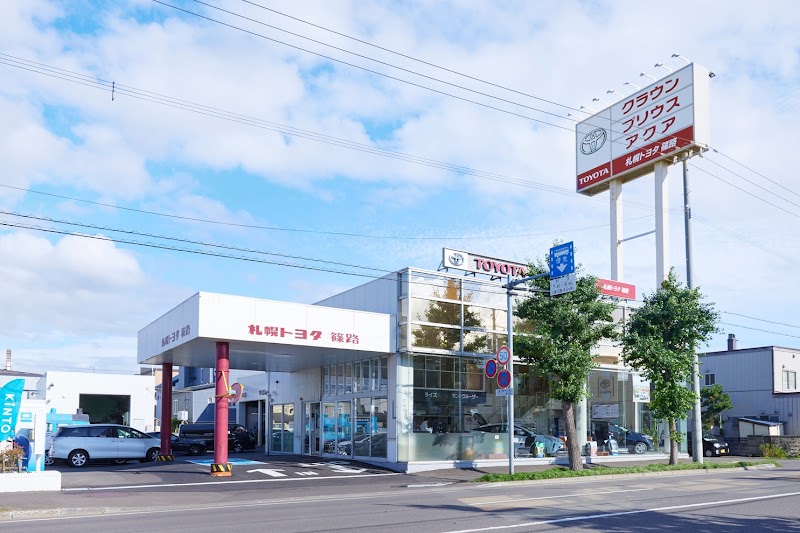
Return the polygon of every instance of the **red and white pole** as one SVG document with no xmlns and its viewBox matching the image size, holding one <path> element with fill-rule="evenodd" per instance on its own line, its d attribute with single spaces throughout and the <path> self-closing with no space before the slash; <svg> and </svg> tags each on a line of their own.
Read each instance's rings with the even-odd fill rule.
<svg viewBox="0 0 800 533">
<path fill-rule="evenodd" d="M 161 443 L 159 460 L 172 460 L 171 442 L 172 420 L 172 373 L 173 363 L 162 363 L 162 370 L 161 397 L 161 416 L 160 435 Z"/>
<path fill-rule="evenodd" d="M 216 386 L 215 401 L 214 461 L 211 467 L 211 475 L 216 476 L 231 476 L 231 466 L 228 462 L 229 403 L 228 390 L 229 366 L 229 342 L 216 342 L 216 365 L 215 376 Z"/>
</svg>

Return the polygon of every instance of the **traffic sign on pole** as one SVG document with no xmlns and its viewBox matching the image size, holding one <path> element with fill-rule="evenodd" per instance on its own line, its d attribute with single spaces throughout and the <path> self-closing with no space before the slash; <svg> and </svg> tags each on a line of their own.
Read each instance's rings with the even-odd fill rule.
<svg viewBox="0 0 800 533">
<path fill-rule="evenodd" d="M 507 364 L 511 357 L 511 352 L 508 346 L 504 345 L 499 347 L 496 353 L 497 360 L 499 363 L 504 365 Z"/>
<path fill-rule="evenodd" d="M 494 378 L 498 372 L 498 367 L 496 359 L 489 359 L 486 363 L 485 368 L 485 372 L 486 376 L 490 379 Z"/>
<path fill-rule="evenodd" d="M 508 370 L 504 369 L 497 374 L 497 383 L 500 388 L 504 389 L 508 388 L 511 384 L 511 374 Z"/>
<path fill-rule="evenodd" d="M 576 289 L 576 277 L 574 273 L 569 275 L 553 279 L 550 280 L 550 295 L 553 296 L 570 292 L 574 292 Z"/>
<path fill-rule="evenodd" d="M 550 275 L 551 279 L 574 273 L 575 269 L 574 251 L 573 241 L 555 246 L 550 249 Z"/>
</svg>

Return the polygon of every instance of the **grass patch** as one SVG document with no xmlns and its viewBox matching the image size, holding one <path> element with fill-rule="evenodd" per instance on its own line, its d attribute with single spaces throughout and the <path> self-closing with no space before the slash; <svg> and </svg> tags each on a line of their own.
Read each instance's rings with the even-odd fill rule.
<svg viewBox="0 0 800 533">
<path fill-rule="evenodd" d="M 526 472 L 520 472 L 513 475 L 505 474 L 486 474 L 474 480 L 476 482 L 491 482 L 536 480 L 579 477 L 587 477 L 616 474 L 628 474 L 647 473 L 680 470 L 705 470 L 729 468 L 738 468 L 766 464 L 780 465 L 777 461 L 773 460 L 758 461 L 710 462 L 701 464 L 697 463 L 687 463 L 674 465 L 658 464 L 652 464 L 644 466 L 622 467 L 612 467 L 601 465 L 596 465 L 577 471 L 572 471 L 565 467 L 555 467 L 544 471 Z"/>
</svg>

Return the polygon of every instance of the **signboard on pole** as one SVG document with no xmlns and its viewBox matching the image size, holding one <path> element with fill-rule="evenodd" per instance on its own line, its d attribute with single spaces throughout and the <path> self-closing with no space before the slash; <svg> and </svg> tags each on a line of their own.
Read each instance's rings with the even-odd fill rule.
<svg viewBox="0 0 800 533">
<path fill-rule="evenodd" d="M 485 373 L 487 378 L 491 379 L 496 376 L 498 372 L 498 367 L 496 359 L 488 359 L 485 365 Z"/>
<path fill-rule="evenodd" d="M 573 274 L 575 270 L 574 251 L 573 241 L 552 247 L 549 254 L 550 272 L 550 279 L 568 275 Z"/>
<path fill-rule="evenodd" d="M 504 397 L 513 396 L 514 394 L 514 389 L 510 388 L 498 388 L 500 389 L 496 389 L 496 396 L 499 397 Z"/>
<path fill-rule="evenodd" d="M 576 289 L 576 276 L 573 272 L 572 274 L 553 279 L 550 279 L 550 295 L 553 296 L 575 291 Z"/>
<path fill-rule="evenodd" d="M 508 346 L 502 345 L 504 346 L 499 347 L 496 353 L 497 360 L 499 363 L 504 365 L 508 363 L 511 357 L 511 353 Z"/>
<path fill-rule="evenodd" d="M 710 142 L 709 84 L 709 71 L 701 66 L 689 64 L 622 99 L 606 109 L 576 125 L 576 191 L 582 194 L 594 195 L 607 189 L 610 179 L 621 178 L 626 182 L 653 172 L 654 163 L 691 148 L 698 150 L 707 147 Z"/>
<path fill-rule="evenodd" d="M 497 381 L 498 387 L 503 389 L 508 388 L 511 384 L 511 374 L 508 370 L 504 369 L 498 373 L 497 377 Z"/>
<path fill-rule="evenodd" d="M 605 295 L 625 299 L 636 300 L 636 290 L 635 285 L 624 283 L 619 281 L 603 279 L 598 279 L 596 285 L 599 293 Z"/>
</svg>

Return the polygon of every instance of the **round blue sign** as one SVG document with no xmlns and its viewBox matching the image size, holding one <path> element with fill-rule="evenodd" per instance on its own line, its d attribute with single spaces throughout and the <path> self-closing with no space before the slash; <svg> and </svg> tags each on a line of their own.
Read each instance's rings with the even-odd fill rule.
<svg viewBox="0 0 800 533">
<path fill-rule="evenodd" d="M 492 359 L 488 359 L 486 363 L 485 368 L 485 373 L 488 378 L 494 378 L 497 374 L 498 370 L 498 366 L 496 360 Z"/>
<path fill-rule="evenodd" d="M 509 387 L 511 383 L 511 373 L 507 370 L 504 369 L 499 372 L 497 376 L 497 383 L 499 387 L 504 389 Z"/>
</svg>

